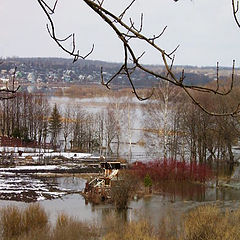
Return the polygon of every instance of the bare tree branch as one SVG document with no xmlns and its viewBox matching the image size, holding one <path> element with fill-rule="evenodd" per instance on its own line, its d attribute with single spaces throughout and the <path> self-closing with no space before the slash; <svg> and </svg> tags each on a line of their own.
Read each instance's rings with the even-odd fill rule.
<svg viewBox="0 0 240 240">
<path fill-rule="evenodd" d="M 183 89 L 192 101 L 196 104 L 203 110 L 209 114 L 219 115 L 217 113 L 213 113 L 204 108 L 194 97 L 191 93 L 190 90 L 222 96 L 228 95 L 232 91 L 234 79 L 234 68 L 235 62 L 233 62 L 232 75 L 232 81 L 228 91 L 223 91 L 219 89 L 219 67 L 217 62 L 217 80 L 215 89 L 202 86 L 188 85 L 183 82 L 186 77 L 183 69 L 181 76 L 177 77 L 173 70 L 174 55 L 179 47 L 179 45 L 172 51 L 168 53 L 155 42 L 165 33 L 167 26 L 164 27 L 160 34 L 149 37 L 143 34 L 142 35 L 143 25 L 143 14 L 141 14 L 140 26 L 137 28 L 132 18 L 129 19 L 129 24 L 123 20 L 127 13 L 133 6 L 136 0 L 132 0 L 128 6 L 122 11 L 118 15 L 103 7 L 104 0 L 83 0 L 87 5 L 91 9 L 111 28 L 123 45 L 124 58 L 123 63 L 117 72 L 105 82 L 103 74 L 103 70 L 101 67 L 101 83 L 110 89 L 110 84 L 120 75 L 126 76 L 128 80 L 133 92 L 139 100 L 145 100 L 153 96 L 143 97 L 139 96 L 132 79 L 132 75 L 135 71 L 140 70 L 153 76 L 160 80 L 166 81 Z M 79 50 L 76 50 L 75 35 L 71 34 L 62 39 L 58 38 L 56 35 L 54 22 L 51 15 L 55 12 L 58 0 L 56 0 L 52 9 L 44 0 L 37 0 L 47 17 L 50 24 L 46 26 L 50 36 L 62 50 L 72 56 L 73 56 L 73 62 L 77 61 L 79 58 L 84 59 L 92 53 L 94 49 L 94 45 L 88 53 L 84 55 L 80 54 Z M 133 47 L 135 43 L 131 40 L 143 41 L 148 46 L 149 46 L 159 54 L 166 70 L 168 74 L 162 74 L 158 72 L 154 71 L 140 63 L 140 61 L 145 52 L 138 57 Z M 239 10 L 239 1 L 232 0 L 232 4 L 234 17 L 237 24 L 240 28 L 240 24 L 237 18 L 237 14 Z M 71 39 L 72 41 L 72 49 L 70 50 L 63 46 L 64 42 Z M 237 105 L 237 109 L 230 113 L 224 114 L 225 115 L 236 115 L 239 111 Z M 168 63 L 170 60 L 170 67 Z"/>
<path fill-rule="evenodd" d="M 55 11 L 58 1 L 59 0 L 56 0 L 52 9 L 45 1 L 42 2 L 45 7 L 45 8 L 49 10 L 49 14 L 53 14 Z"/>
<path fill-rule="evenodd" d="M 43 10 L 49 21 L 50 25 L 50 28 L 48 24 L 47 27 L 50 36 L 57 44 L 61 49 L 70 55 L 73 56 L 73 62 L 77 61 L 79 58 L 84 59 L 85 59 L 93 52 L 94 48 L 94 43 L 91 49 L 88 53 L 84 55 L 80 55 L 79 50 L 75 50 L 75 38 L 74 34 L 71 34 L 66 37 L 67 38 L 59 39 L 60 38 L 56 37 L 55 26 L 51 16 L 55 11 L 58 0 L 56 0 L 56 1 L 53 8 L 50 8 L 46 3 L 44 0 L 37 0 L 39 4 Z M 67 48 L 63 46 L 62 42 L 64 42 L 68 40 L 68 39 L 72 38 L 72 46 L 73 44 L 72 50 L 68 50 Z M 50 13 L 48 11 L 49 9 Z"/>
<path fill-rule="evenodd" d="M 11 75 L 10 79 L 9 79 L 12 85 L 10 87 L 7 83 L 6 86 L 0 89 L 0 100 L 11 99 L 16 97 L 16 94 L 20 88 L 20 85 L 17 86 L 17 88 L 15 88 L 15 82 L 17 67 L 15 67 L 13 73 L 12 71 Z M 1 64 L 4 62 L 2 61 L 0 64 Z"/>
<path fill-rule="evenodd" d="M 240 28 L 240 23 L 238 19 L 237 14 L 239 11 L 239 0 L 235 1 L 237 0 L 232 0 L 232 6 L 234 19 L 238 27 Z"/>
<path fill-rule="evenodd" d="M 126 13 L 131 7 L 136 0 L 133 0 L 124 10 L 119 16 L 119 19 L 122 19 Z"/>
<path fill-rule="evenodd" d="M 203 111 L 208 114 L 212 116 L 228 116 L 237 117 L 235 116 L 239 115 L 240 111 L 240 103 L 238 103 L 238 104 L 234 110 L 230 112 L 222 113 L 221 113 L 210 111 L 206 108 L 198 101 L 197 100 L 190 92 L 188 89 L 184 88 L 183 89 L 185 92 L 187 94 L 194 104 L 195 104 Z"/>
<path fill-rule="evenodd" d="M 155 35 L 151 38 L 149 38 L 149 40 L 154 42 L 154 41 L 162 36 L 167 28 L 167 26 L 165 26 L 160 34 L 156 36 Z"/>
</svg>

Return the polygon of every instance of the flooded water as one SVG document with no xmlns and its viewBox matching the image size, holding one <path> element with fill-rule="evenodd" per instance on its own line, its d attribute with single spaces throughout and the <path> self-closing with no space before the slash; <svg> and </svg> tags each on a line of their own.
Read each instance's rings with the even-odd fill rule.
<svg viewBox="0 0 240 240">
<path fill-rule="evenodd" d="M 49 215 L 51 222 L 54 223 L 58 215 L 64 213 L 74 218 L 84 221 L 89 221 L 101 224 L 108 218 L 112 216 L 118 216 L 121 221 L 129 221 L 143 217 L 149 219 L 153 224 L 158 224 L 164 216 L 171 214 L 177 217 L 181 217 L 181 214 L 197 206 L 205 204 L 216 204 L 223 208 L 235 209 L 239 207 L 240 201 L 240 190 L 228 189 L 205 188 L 199 185 L 189 186 L 185 189 L 183 185 L 177 192 L 154 195 L 137 200 L 131 200 L 128 211 L 120 213 L 116 212 L 113 206 L 108 204 L 104 204 L 94 205 L 86 202 L 80 193 L 70 193 L 80 191 L 84 188 L 85 180 L 75 177 L 61 177 L 59 178 L 47 178 L 41 183 L 46 185 L 41 185 L 44 190 L 56 192 L 56 188 L 62 194 L 58 194 L 58 196 L 50 199 L 37 199 L 40 205 L 43 206 L 46 211 Z M 6 200 L 0 200 L 0 207 L 11 205 L 15 205 L 20 207 L 24 207 L 30 203 L 23 202 L 20 198 L 16 202 L 13 196 L 12 201 Z M 32 202 L 36 202 L 36 199 L 33 194 Z M 35 192 L 41 192 L 40 188 Z M 16 196 L 18 193 L 16 190 Z"/>
<path fill-rule="evenodd" d="M 121 137 L 121 142 L 119 148 L 119 152 L 121 157 L 132 161 L 146 161 L 149 157 L 146 152 L 145 146 L 137 144 L 137 143 L 142 141 L 143 118 L 143 114 L 142 110 L 141 105 L 146 103 L 138 101 L 136 98 L 128 99 L 130 104 L 129 113 L 129 117 L 127 112 L 124 121 L 129 122 L 131 130 L 131 147 L 129 141 L 129 134 L 127 129 L 121 130 L 126 133 Z M 93 98 L 85 98 L 81 99 L 79 98 L 59 97 L 53 96 L 49 98 L 49 102 L 52 107 L 56 103 L 61 109 L 70 108 L 74 108 L 76 106 L 80 106 L 81 108 L 89 113 L 95 114 L 107 109 L 110 103 L 116 103 L 120 104 L 127 101 L 125 97 L 119 98 L 109 98 L 105 97 Z M 112 143 L 112 150 L 116 152 L 117 144 Z"/>
<path fill-rule="evenodd" d="M 11 205 L 15 205 L 20 207 L 24 207 L 31 202 L 38 202 L 46 210 L 50 217 L 51 222 L 54 222 L 59 214 L 64 213 L 72 217 L 85 221 L 93 221 L 99 223 L 103 223 L 106 219 L 112 215 L 118 215 L 122 221 L 130 221 L 141 217 L 148 218 L 153 224 L 158 224 L 162 217 L 171 214 L 178 217 L 183 213 L 199 205 L 206 204 L 216 204 L 223 208 L 235 209 L 239 207 L 240 201 L 240 192 L 238 189 L 228 188 L 220 189 L 213 187 L 208 187 L 198 184 L 182 184 L 171 186 L 162 186 L 162 190 L 159 194 L 131 201 L 128 210 L 120 214 L 116 212 L 113 206 L 104 204 L 94 205 L 86 202 L 80 193 L 83 189 L 85 184 L 85 180 L 75 177 L 66 177 L 54 178 L 25 174 L 6 173 L 1 175 L 0 180 L 0 207 Z M 81 100 L 66 98 L 52 98 L 51 103 L 57 102 L 62 105 L 75 104 L 83 104 L 90 112 L 98 111 L 106 106 L 106 100 L 98 99 L 99 104 L 95 104 L 89 103 L 85 100 Z M 133 127 L 132 125 L 133 142 L 141 141 L 141 136 L 138 130 L 133 129 L 140 129 L 141 125 L 140 121 L 142 112 L 138 109 Z M 132 145 L 132 151 L 133 155 L 137 156 L 139 160 L 145 160 L 141 157 L 146 157 L 145 148 L 138 145 Z M 121 151 L 127 153 L 129 149 L 129 145 L 122 145 Z"/>
<path fill-rule="evenodd" d="M 171 201 L 167 198 L 160 195 L 153 195 L 153 196 L 138 200 L 139 201 L 132 201 L 127 212 L 123 212 L 120 218 L 123 221 L 131 221 L 135 219 L 140 218 L 143 216 L 147 219 L 149 219 L 152 223 L 157 224 L 161 221 L 162 217 L 166 216 L 173 213 L 176 217 L 189 210 L 197 206 L 207 204 L 216 204 L 223 208 L 235 209 L 239 208 L 239 200 L 211 201 L 203 201 L 199 202 L 195 201 L 180 201 L 182 200 Z M 56 221 L 58 215 L 63 213 L 67 215 L 80 220 L 85 221 L 95 222 L 100 224 L 106 220 L 110 216 L 118 216 L 119 218 L 119 213 L 115 211 L 114 207 L 111 205 L 96 205 L 86 204 L 84 198 L 79 194 L 69 194 L 57 199 L 40 201 L 40 205 L 44 207 L 49 216 L 52 223 Z M 0 207 L 15 205 L 21 207 L 25 207 L 27 203 L 12 201 L 0 200 Z"/>
</svg>

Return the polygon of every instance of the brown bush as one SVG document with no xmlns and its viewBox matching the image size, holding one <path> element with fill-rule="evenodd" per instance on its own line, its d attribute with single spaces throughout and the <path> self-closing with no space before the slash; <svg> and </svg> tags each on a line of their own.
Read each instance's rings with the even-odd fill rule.
<svg viewBox="0 0 240 240">
<path fill-rule="evenodd" d="M 128 204 L 130 200 L 136 192 L 138 188 L 138 181 L 131 171 L 123 170 L 122 170 L 120 174 L 120 177 L 118 181 L 114 182 L 114 183 L 111 189 L 111 198 L 117 209 L 127 209 L 128 205 Z"/>
<path fill-rule="evenodd" d="M 98 233 L 97 228 L 94 227 L 89 224 L 78 221 L 63 214 L 62 214 L 58 216 L 57 222 L 55 228 L 53 229 L 51 239 L 54 240 L 88 240 L 99 239 L 98 237 Z"/>
</svg>

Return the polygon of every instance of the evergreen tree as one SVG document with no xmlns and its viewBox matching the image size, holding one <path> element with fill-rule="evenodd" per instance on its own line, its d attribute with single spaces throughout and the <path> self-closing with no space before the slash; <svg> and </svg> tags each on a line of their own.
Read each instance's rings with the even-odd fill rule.
<svg viewBox="0 0 240 240">
<path fill-rule="evenodd" d="M 59 112 L 56 104 L 55 104 L 49 120 L 49 130 L 51 134 L 51 141 L 54 147 L 55 146 L 57 145 L 57 139 L 61 129 L 62 125 L 61 120 L 61 116 Z"/>
</svg>

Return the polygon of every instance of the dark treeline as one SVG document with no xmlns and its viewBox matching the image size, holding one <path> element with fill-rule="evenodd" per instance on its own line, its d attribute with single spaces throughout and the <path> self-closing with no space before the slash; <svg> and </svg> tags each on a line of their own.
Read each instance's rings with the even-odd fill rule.
<svg viewBox="0 0 240 240">
<path fill-rule="evenodd" d="M 160 84 L 156 91 L 153 99 L 141 105 L 137 105 L 131 102 L 131 98 L 115 98 L 109 99 L 109 103 L 102 106 L 100 111 L 92 112 L 86 111 L 79 105 L 74 105 L 62 107 L 57 105 L 50 107 L 47 97 L 40 95 L 35 95 L 24 93 L 20 93 L 13 99 L 4 100 L 0 102 L 0 135 L 19 138 L 27 142 L 35 141 L 38 145 L 43 146 L 47 143 L 51 143 L 54 148 L 61 145 L 62 149 L 75 151 L 107 153 L 119 153 L 119 145 L 123 142 L 128 143 L 132 142 L 132 135 L 131 131 L 136 120 L 136 114 L 134 113 L 136 106 L 141 109 L 144 120 L 143 137 L 140 143 L 144 144 L 148 150 L 149 154 L 159 159 L 165 158 L 192 161 L 194 162 L 219 164 L 219 162 L 227 162 L 233 164 L 235 160 L 232 147 L 237 144 L 239 136 L 239 117 L 223 116 L 224 117 L 211 116 L 202 111 L 199 107 L 194 105 L 183 93 L 167 84 Z M 202 104 L 210 110 L 222 113 L 231 112 L 237 105 L 240 101 L 239 89 L 237 85 L 233 92 L 229 95 L 224 97 L 216 96 L 210 96 L 201 92 L 195 96 Z"/>
<path fill-rule="evenodd" d="M 7 99 L 0 102 L 0 125 L 1 135 L 10 137 L 10 136 L 14 137 L 19 138 L 25 141 L 36 141 L 40 143 L 46 142 L 48 125 L 48 117 L 50 110 L 47 100 L 43 96 L 39 95 L 34 95 L 23 93 L 24 94 L 19 93 L 15 98 L 11 99 Z"/>
<path fill-rule="evenodd" d="M 34 142 L 43 147 L 48 143 L 51 143 L 52 147 L 57 148 L 60 144 L 66 150 L 71 150 L 87 152 L 98 152 L 101 154 L 103 150 L 108 153 L 112 153 L 111 144 L 113 141 L 119 145 L 120 139 L 120 115 L 117 111 L 113 111 L 114 107 L 109 104 L 109 107 L 105 108 L 101 111 L 93 114 L 82 109 L 79 105 L 73 106 L 67 106 L 62 109 L 57 105 L 50 107 L 47 97 L 41 95 L 22 93 L 18 93 L 15 99 L 7 99 L 0 102 L 0 131 L 2 136 L 15 137 L 29 143 Z"/>
</svg>

